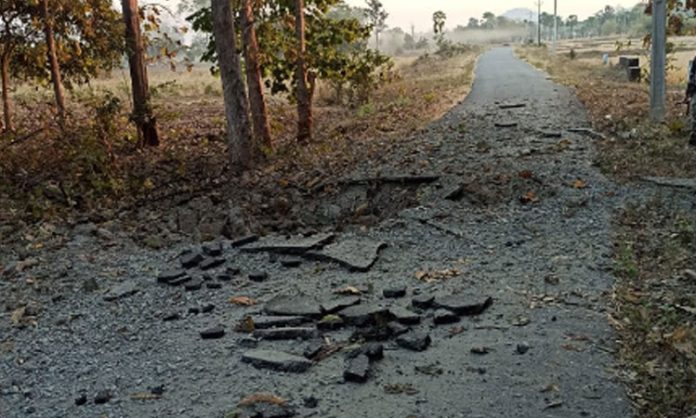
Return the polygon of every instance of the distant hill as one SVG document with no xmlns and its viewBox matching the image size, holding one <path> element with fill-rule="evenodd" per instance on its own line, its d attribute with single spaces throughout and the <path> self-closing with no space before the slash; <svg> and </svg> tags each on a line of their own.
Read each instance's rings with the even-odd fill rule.
<svg viewBox="0 0 696 418">
<path fill-rule="evenodd" d="M 529 9 L 525 8 L 515 8 L 504 13 L 501 15 L 511 20 L 522 21 L 531 19 L 536 21 L 537 13 Z"/>
</svg>

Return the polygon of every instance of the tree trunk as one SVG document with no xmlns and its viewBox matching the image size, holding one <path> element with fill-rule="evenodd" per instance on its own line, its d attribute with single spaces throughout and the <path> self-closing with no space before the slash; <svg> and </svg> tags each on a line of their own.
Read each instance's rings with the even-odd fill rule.
<svg viewBox="0 0 696 418">
<path fill-rule="evenodd" d="M 252 0 L 244 0 L 241 16 L 243 35 L 245 60 L 246 72 L 250 106 L 255 137 L 259 141 L 266 147 L 270 149 L 272 145 L 270 129 L 269 125 L 261 75 L 258 44 L 254 24 L 254 12 L 252 4 Z"/>
<path fill-rule="evenodd" d="M 65 114 L 65 98 L 61 72 L 57 57 L 54 34 L 52 17 L 49 11 L 48 0 L 42 0 L 41 4 L 44 21 L 44 31 L 46 42 L 51 75 L 51 79 L 53 86 L 59 120 L 63 121 Z"/>
<path fill-rule="evenodd" d="M 298 141 L 303 142 L 311 140 L 312 130 L 312 112 L 311 99 L 308 87 L 307 72 L 305 54 L 306 53 L 305 32 L 304 0 L 295 0 L 295 32 L 297 44 L 296 87 L 296 94 L 298 114 L 298 128 L 297 137 Z"/>
<path fill-rule="evenodd" d="M 239 57 L 237 53 L 235 24 L 230 3 L 230 0 L 211 0 L 213 19 L 213 28 L 223 88 L 231 167 L 234 171 L 251 167 L 253 153 L 251 128 L 249 119 L 248 104 Z"/>
<path fill-rule="evenodd" d="M 10 80 L 9 79 L 9 67 L 10 63 L 9 54 L 7 54 L 0 58 L 0 64 L 2 76 L 2 95 L 4 119 L 4 132 L 14 132 L 14 129 L 12 113 L 12 104 L 10 96 L 9 87 Z"/>
<path fill-rule="evenodd" d="M 125 29 L 127 52 L 129 63 L 132 86 L 133 104 L 133 112 L 132 119 L 136 124 L 139 136 L 143 144 L 150 146 L 158 146 L 160 142 L 157 128 L 156 119 L 153 114 L 150 102 L 149 85 L 144 55 L 144 49 L 140 26 L 140 20 L 137 0 L 122 0 L 122 7 L 126 29 Z"/>
</svg>

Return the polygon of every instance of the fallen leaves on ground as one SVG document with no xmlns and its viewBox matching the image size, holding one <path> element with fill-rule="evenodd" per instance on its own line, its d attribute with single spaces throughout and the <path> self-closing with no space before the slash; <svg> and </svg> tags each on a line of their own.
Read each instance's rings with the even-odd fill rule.
<svg viewBox="0 0 696 418">
<path fill-rule="evenodd" d="M 538 197 L 534 191 L 529 191 L 525 193 L 519 198 L 519 199 L 522 204 L 526 204 L 535 203 L 539 201 Z"/>
<path fill-rule="evenodd" d="M 577 179 L 572 183 L 572 187 L 576 189 L 583 189 L 587 188 L 587 182 L 581 179 Z"/>
<path fill-rule="evenodd" d="M 420 392 L 411 384 L 388 384 L 384 386 L 384 392 L 388 394 L 398 394 L 415 395 Z"/>
</svg>

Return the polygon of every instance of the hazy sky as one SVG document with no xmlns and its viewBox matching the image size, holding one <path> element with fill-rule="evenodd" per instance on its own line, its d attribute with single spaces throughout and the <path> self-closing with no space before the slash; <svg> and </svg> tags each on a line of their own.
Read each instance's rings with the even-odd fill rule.
<svg viewBox="0 0 696 418">
<path fill-rule="evenodd" d="M 432 13 L 438 10 L 444 11 L 447 16 L 447 27 L 452 28 L 459 24 L 466 24 L 470 17 L 481 18 L 484 12 L 490 11 L 497 15 L 501 14 L 513 8 L 536 8 L 535 0 L 386 0 L 381 0 L 385 8 L 390 15 L 387 22 L 390 27 L 399 26 L 407 30 L 413 22 L 417 31 L 425 31 L 430 29 Z M 593 14 L 608 4 L 615 6 L 631 7 L 640 2 L 640 0 L 558 0 L 558 14 L 565 17 L 569 15 L 576 14 L 583 18 Z M 553 0 L 543 0 L 542 11 L 553 12 Z M 349 5 L 365 7 L 365 0 L 346 0 Z"/>
</svg>

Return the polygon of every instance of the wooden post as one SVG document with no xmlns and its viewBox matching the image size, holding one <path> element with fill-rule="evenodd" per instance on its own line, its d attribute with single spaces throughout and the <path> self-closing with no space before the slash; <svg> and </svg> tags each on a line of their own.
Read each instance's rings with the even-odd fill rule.
<svg viewBox="0 0 696 418">
<path fill-rule="evenodd" d="M 132 87 L 133 103 L 134 108 L 132 118 L 138 129 L 139 136 L 143 144 L 150 146 L 159 146 L 159 140 L 156 119 L 153 114 L 150 102 L 149 85 L 144 55 L 144 48 L 140 26 L 139 10 L 137 0 L 122 0 L 122 6 L 125 25 L 126 41 Z"/>
<path fill-rule="evenodd" d="M 652 51 L 650 95 L 650 115 L 653 122 L 663 122 L 665 114 L 665 83 L 666 61 L 666 0 L 653 0 Z"/>
</svg>

